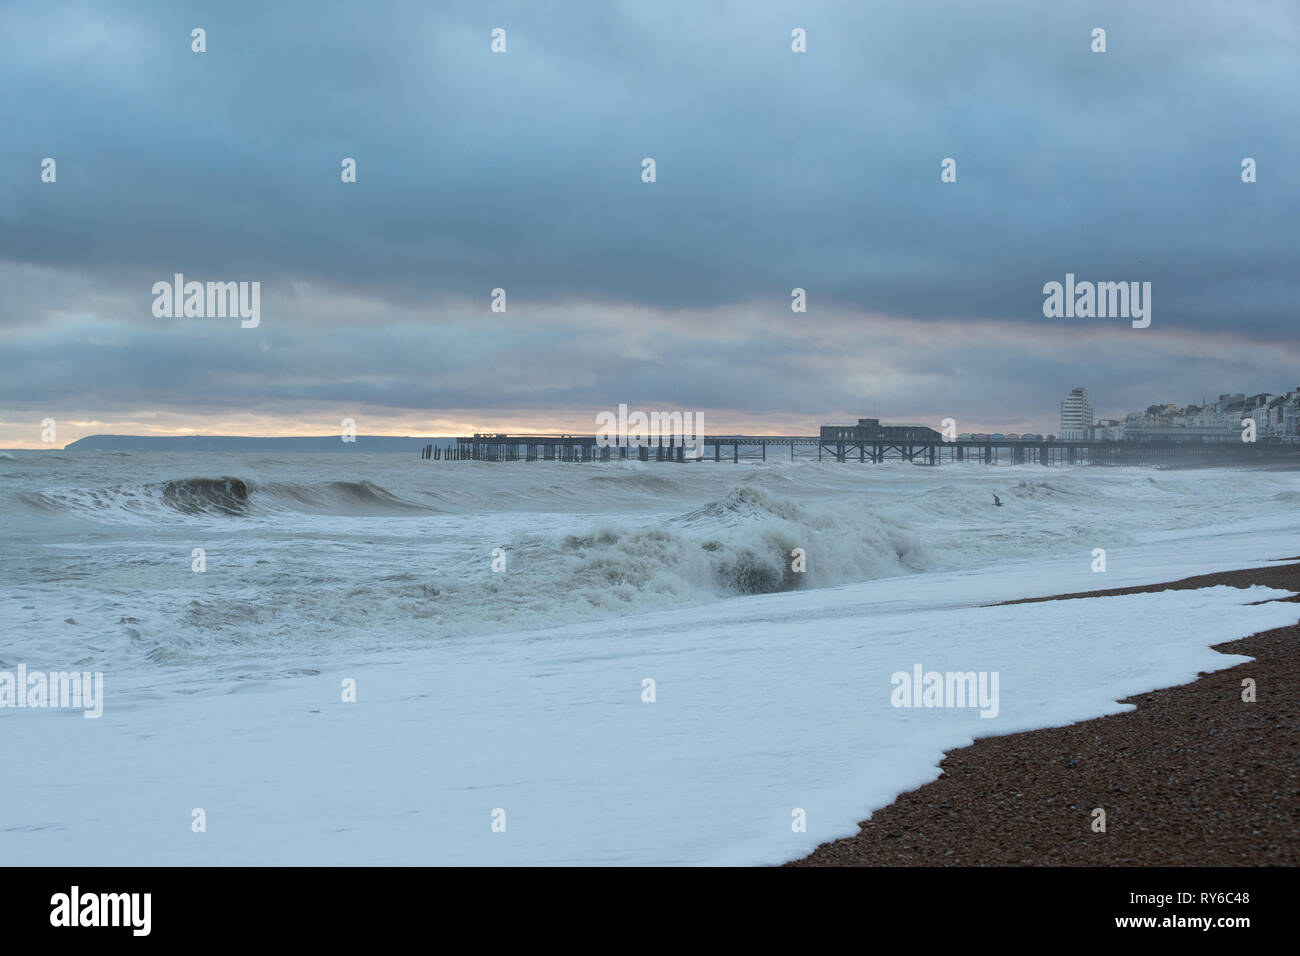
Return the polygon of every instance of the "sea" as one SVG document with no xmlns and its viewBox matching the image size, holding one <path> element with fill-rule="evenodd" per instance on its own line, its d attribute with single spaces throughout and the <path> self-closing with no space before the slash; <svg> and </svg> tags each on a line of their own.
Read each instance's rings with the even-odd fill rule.
<svg viewBox="0 0 1300 956">
<path fill-rule="evenodd" d="M 0 672 L 73 671 L 103 675 L 102 714 L 91 719 L 75 708 L 0 703 L 0 760 L 31 771 L 10 774 L 0 793 L 0 863 L 769 864 L 800 856 L 936 774 L 944 751 L 983 737 L 1124 711 L 1117 699 L 1243 661 L 1209 645 L 1297 620 L 1283 592 L 1224 588 L 1000 606 L 1001 601 L 1164 581 L 1300 555 L 1300 472 L 833 462 L 453 462 L 385 452 L 252 454 L 20 450 L 0 453 Z M 997 713 L 899 699 L 895 674 L 934 671 L 1001 675 Z"/>
</svg>

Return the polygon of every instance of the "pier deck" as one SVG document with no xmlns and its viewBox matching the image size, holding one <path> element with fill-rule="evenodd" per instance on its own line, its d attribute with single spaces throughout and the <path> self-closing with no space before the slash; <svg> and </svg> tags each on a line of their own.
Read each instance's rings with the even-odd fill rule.
<svg viewBox="0 0 1300 956">
<path fill-rule="evenodd" d="M 623 459 L 665 462 L 769 460 L 811 459 L 866 463 L 902 461 L 923 465 L 968 461 L 995 464 L 1179 465 L 1246 462 L 1300 453 L 1300 443 L 1265 440 L 1251 443 L 1223 441 L 1027 440 L 989 440 L 983 439 L 878 441 L 830 440 L 812 436 L 757 436 L 727 435 L 707 436 L 700 440 L 704 455 L 691 460 L 680 440 L 662 439 L 651 445 L 600 444 L 595 436 L 559 436 L 482 434 L 458 438 L 443 460 L 596 462 Z"/>
</svg>

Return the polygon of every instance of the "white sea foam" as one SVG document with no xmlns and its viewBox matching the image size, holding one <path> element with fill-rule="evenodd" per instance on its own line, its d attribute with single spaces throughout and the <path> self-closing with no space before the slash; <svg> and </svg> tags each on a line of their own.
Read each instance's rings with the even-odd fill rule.
<svg viewBox="0 0 1300 956">
<path fill-rule="evenodd" d="M 983 736 L 1063 723 L 1126 710 L 1115 700 L 1245 660 L 1209 651 L 1208 644 L 1295 622 L 1300 612 L 1279 590 L 1224 588 L 992 607 L 960 606 L 974 599 L 1044 583 L 1053 572 L 1031 568 L 964 579 L 954 574 L 825 590 L 760 596 L 730 607 L 666 611 L 623 620 L 615 633 L 595 623 L 538 634 L 503 635 L 464 648 L 446 644 L 411 653 L 397 663 L 330 663 L 321 674 L 115 705 L 111 687 L 94 735 L 53 713 L 0 711 L 0 760 L 14 767 L 40 752 L 41 770 L 7 789 L 0 852 L 11 864 L 508 864 L 762 864 L 800 857 L 821 841 L 851 834 L 866 814 L 935 776 L 943 752 Z M 988 720 L 971 708 L 894 708 L 891 675 L 918 662 L 954 671 L 997 671 L 1001 676 L 998 715 Z M 194 806 L 206 809 L 209 833 L 178 835 Z M 357 703 L 340 700 L 343 680 L 355 680 Z M 655 702 L 643 700 L 645 679 L 655 680 Z M 505 811 L 506 832 L 490 828 L 496 812 Z M 1089 824 L 1090 805 L 1078 809 L 1081 831 Z"/>
</svg>

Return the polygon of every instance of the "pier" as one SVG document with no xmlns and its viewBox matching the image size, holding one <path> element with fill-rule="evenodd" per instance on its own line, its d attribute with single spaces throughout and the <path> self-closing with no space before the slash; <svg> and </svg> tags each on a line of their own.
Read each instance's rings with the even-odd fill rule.
<svg viewBox="0 0 1300 956">
<path fill-rule="evenodd" d="M 685 463 L 704 461 L 718 462 L 808 460 L 880 464 L 891 460 L 929 466 L 955 462 L 1024 465 L 1134 465 L 1138 466 L 1232 464 L 1259 461 L 1300 452 L 1300 443 L 1267 440 L 1252 443 L 1220 441 L 1035 440 L 978 439 L 830 440 L 822 437 L 718 435 L 699 439 L 704 455 L 690 459 L 681 440 L 659 439 L 653 444 L 600 444 L 595 436 L 561 436 L 478 434 L 454 439 L 457 443 L 441 457 L 449 461 L 521 461 L 602 462 L 628 460 Z"/>
</svg>

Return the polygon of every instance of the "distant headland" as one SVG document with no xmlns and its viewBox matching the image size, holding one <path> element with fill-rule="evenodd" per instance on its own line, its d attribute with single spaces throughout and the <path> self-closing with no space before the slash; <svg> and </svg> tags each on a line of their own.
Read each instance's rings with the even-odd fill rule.
<svg viewBox="0 0 1300 956">
<path fill-rule="evenodd" d="M 354 440 L 345 441 L 337 434 L 327 436 L 260 437 L 238 436 L 160 436 L 96 435 L 84 437 L 65 446 L 64 451 L 90 451 L 197 452 L 202 451 L 229 452 L 299 452 L 322 453 L 390 452 L 415 453 L 429 444 L 454 446 L 455 438 L 406 437 L 357 435 Z"/>
</svg>

